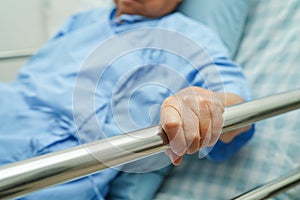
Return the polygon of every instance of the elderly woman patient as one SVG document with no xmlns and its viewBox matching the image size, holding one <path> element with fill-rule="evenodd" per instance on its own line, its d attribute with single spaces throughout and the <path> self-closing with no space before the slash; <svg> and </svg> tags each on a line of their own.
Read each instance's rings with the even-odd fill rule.
<svg viewBox="0 0 300 200">
<path fill-rule="evenodd" d="M 240 68 L 229 59 L 227 51 L 217 36 L 209 28 L 186 17 L 175 10 L 182 0 L 115 0 L 115 8 L 108 10 L 91 10 L 72 16 L 37 54 L 33 56 L 21 70 L 16 81 L 8 84 L 0 84 L 1 93 L 0 102 L 1 111 L 0 134 L 0 161 L 1 165 L 72 147 L 87 142 L 117 135 L 152 125 L 161 124 L 169 140 L 170 148 L 166 153 L 131 164 L 139 173 L 129 173 L 121 168 L 106 170 L 75 181 L 49 188 L 27 195 L 23 199 L 152 199 L 171 167 L 159 164 L 164 157 L 169 156 L 170 164 L 179 165 L 184 155 L 199 152 L 199 156 L 203 156 L 214 161 L 221 161 L 229 158 L 251 139 L 254 129 L 247 127 L 221 135 L 224 107 L 242 102 L 249 99 L 249 89 Z M 84 102 L 90 93 L 94 99 L 92 104 Z M 99 73 L 94 81 L 94 71 Z M 122 37 L 126 39 L 121 42 L 116 42 Z M 193 45 L 198 46 L 198 50 L 192 49 Z M 95 84 L 94 88 L 88 86 Z M 159 163 L 155 168 L 154 163 Z"/>
</svg>

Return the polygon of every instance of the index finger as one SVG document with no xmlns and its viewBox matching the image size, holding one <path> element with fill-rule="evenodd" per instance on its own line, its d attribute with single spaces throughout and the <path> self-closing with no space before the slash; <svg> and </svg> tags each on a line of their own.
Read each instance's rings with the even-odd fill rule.
<svg viewBox="0 0 300 200">
<path fill-rule="evenodd" d="M 179 104 L 175 97 L 172 98 L 168 98 L 161 108 L 161 125 L 165 132 L 169 140 L 169 143 L 172 151 L 176 154 L 180 156 L 185 154 L 187 146 L 185 136 L 184 137 L 183 123 L 180 115 L 179 108 Z"/>
</svg>

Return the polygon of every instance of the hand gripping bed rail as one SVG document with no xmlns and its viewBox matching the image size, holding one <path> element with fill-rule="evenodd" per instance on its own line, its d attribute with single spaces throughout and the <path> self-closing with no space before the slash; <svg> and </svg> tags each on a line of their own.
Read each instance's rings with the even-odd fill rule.
<svg viewBox="0 0 300 200">
<path fill-rule="evenodd" d="M 0 199 L 16 198 L 37 190 L 54 185 L 70 181 L 91 174 L 98 172 L 112 166 L 116 166 L 146 157 L 164 151 L 169 148 L 165 133 L 161 130 L 160 126 L 156 126 L 114 137 L 107 139 L 85 144 L 65 150 L 52 153 L 29 159 L 4 166 L 0 168 Z M 252 124 L 254 122 L 300 108 L 300 88 L 298 89 L 251 101 L 225 108 L 225 119 L 222 133 Z"/>
</svg>

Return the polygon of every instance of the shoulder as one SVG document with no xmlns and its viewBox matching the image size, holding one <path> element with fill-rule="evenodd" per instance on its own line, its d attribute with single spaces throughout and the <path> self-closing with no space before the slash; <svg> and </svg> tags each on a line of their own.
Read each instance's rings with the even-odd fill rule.
<svg viewBox="0 0 300 200">
<path fill-rule="evenodd" d="M 213 33 L 213 31 L 206 25 L 191 18 L 186 16 L 183 14 L 179 12 L 174 12 L 174 13 L 164 16 L 166 17 L 161 18 L 161 22 L 169 28 L 177 29 L 181 30 L 181 32 L 191 32 L 202 31 L 197 33 Z"/>
<path fill-rule="evenodd" d="M 211 54 L 219 54 L 223 56 L 228 56 L 228 52 L 224 44 L 221 40 L 218 34 L 214 31 L 208 26 L 191 18 L 190 18 L 179 12 L 175 12 L 173 13 L 168 15 L 160 19 L 160 27 L 165 28 L 176 31 L 181 34 L 191 39 L 196 42 L 209 52 Z"/>
<path fill-rule="evenodd" d="M 98 23 L 105 20 L 108 20 L 111 12 L 111 9 L 93 9 L 91 10 L 83 11 L 75 14 L 70 17 L 69 19 L 69 23 L 70 29 L 75 29 L 81 27 L 87 26 L 91 24 Z"/>
<path fill-rule="evenodd" d="M 52 39 L 56 39 L 69 33 L 76 31 L 80 29 L 85 28 L 98 23 L 99 24 L 108 21 L 111 11 L 111 9 L 90 9 L 92 10 L 88 10 L 76 13 L 69 17 L 58 30 L 57 32 Z"/>
</svg>

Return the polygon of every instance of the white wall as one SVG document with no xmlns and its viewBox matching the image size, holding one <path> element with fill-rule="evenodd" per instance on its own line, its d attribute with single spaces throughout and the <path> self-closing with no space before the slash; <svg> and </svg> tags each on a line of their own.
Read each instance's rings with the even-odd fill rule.
<svg viewBox="0 0 300 200">
<path fill-rule="evenodd" d="M 3 57 L 18 55 L 27 54 L 36 50 L 45 42 L 72 13 L 93 7 L 108 7 L 112 5 L 112 0 L 0 0 L 0 28 L 1 26 L 0 35 L 0 82 L 7 82 L 15 79 L 19 69 L 26 61 L 29 57 L 21 57 L 8 59 Z"/>
<path fill-rule="evenodd" d="M 38 0 L 28 0 L 24 1 L 16 0 L 1 0 L 0 7 L 0 25 L 1 29 L 0 34 L 0 55 L 4 56 L 12 53 L 16 50 L 29 49 L 34 49 L 39 47 L 45 40 L 46 34 L 44 26 L 44 19 L 42 9 L 42 1 Z M 0 81 L 8 81 L 14 79 L 17 71 L 22 64 L 26 61 L 26 58 L 20 58 L 18 59 L 0 60 Z"/>
<path fill-rule="evenodd" d="M 45 0 L 45 2 L 47 2 L 45 6 L 47 25 L 47 32 L 48 36 L 50 36 L 54 34 L 59 26 L 72 14 L 75 12 L 78 12 L 87 9 L 98 7 L 103 7 L 101 8 L 110 7 L 112 4 L 113 0 Z"/>
<path fill-rule="evenodd" d="M 42 1 L 38 0 L 28 0 L 24 1 L 16 0 L 1 0 L 0 11 L 0 23 L 1 27 L 0 38 L 0 51 L 19 49 L 28 48 L 35 48 L 39 46 L 45 39 L 44 24 L 45 26 L 42 7 Z"/>
</svg>

